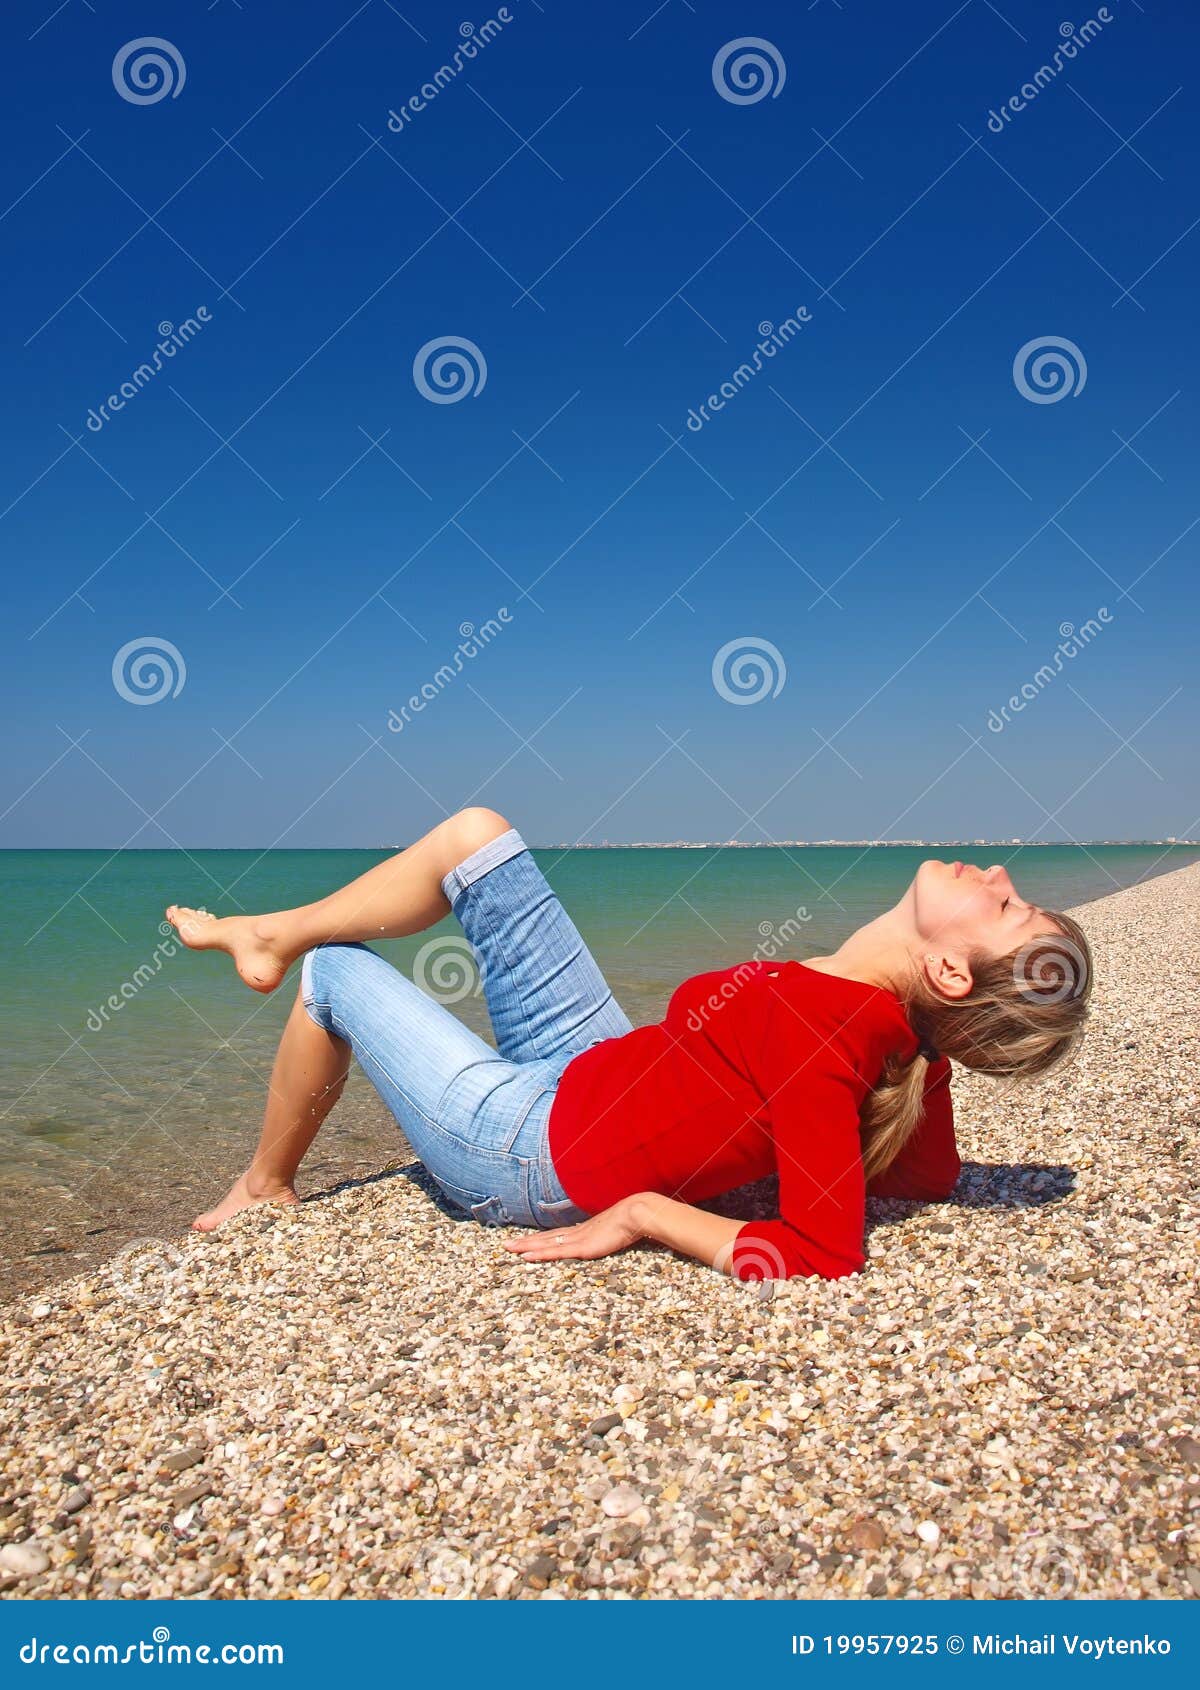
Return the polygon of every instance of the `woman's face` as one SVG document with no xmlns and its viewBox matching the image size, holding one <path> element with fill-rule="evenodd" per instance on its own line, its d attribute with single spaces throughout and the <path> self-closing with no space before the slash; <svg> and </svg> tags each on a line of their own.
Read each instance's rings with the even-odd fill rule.
<svg viewBox="0 0 1200 1690">
<path fill-rule="evenodd" d="M 981 952 L 991 957 L 1007 956 L 1040 936 L 1057 933 L 1057 928 L 1038 907 L 1021 898 L 1006 870 L 999 864 L 983 870 L 974 864 L 929 859 L 922 863 L 907 895 L 920 944 L 927 949 L 969 956 Z"/>
</svg>

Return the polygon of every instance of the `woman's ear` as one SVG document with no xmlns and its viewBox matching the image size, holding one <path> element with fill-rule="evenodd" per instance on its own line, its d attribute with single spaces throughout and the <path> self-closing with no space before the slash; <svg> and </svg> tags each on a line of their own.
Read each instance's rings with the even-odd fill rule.
<svg viewBox="0 0 1200 1690">
<path fill-rule="evenodd" d="M 954 1001 L 968 996 L 973 987 L 973 978 L 965 956 L 949 950 L 925 954 L 922 959 L 922 971 L 930 987 L 941 996 Z"/>
</svg>

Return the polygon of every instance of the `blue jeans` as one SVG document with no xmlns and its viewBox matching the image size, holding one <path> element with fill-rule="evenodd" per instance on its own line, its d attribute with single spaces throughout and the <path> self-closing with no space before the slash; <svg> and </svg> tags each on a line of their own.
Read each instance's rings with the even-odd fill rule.
<svg viewBox="0 0 1200 1690">
<path fill-rule="evenodd" d="M 371 949 L 356 944 L 323 944 L 304 958 L 301 992 L 306 1009 L 318 1026 L 350 1043 L 356 1058 L 451 1206 L 485 1224 L 549 1228 L 586 1218 L 566 1195 L 555 1173 L 548 1146 L 548 1122 L 558 1080 L 572 1058 L 590 1045 L 632 1029 L 590 953 L 517 832 L 512 829 L 472 854 L 443 880 L 443 888 L 475 954 L 498 1049 L 491 1047 Z"/>
</svg>

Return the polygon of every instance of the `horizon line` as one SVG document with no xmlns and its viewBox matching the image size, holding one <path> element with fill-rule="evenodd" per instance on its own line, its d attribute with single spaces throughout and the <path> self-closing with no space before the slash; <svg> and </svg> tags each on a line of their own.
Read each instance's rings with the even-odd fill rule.
<svg viewBox="0 0 1200 1690">
<path fill-rule="evenodd" d="M 739 840 L 640 840 L 591 842 L 583 840 L 527 843 L 530 850 L 726 850 L 855 848 L 860 849 L 933 849 L 956 848 L 979 849 L 1037 849 L 1052 848 L 1085 849 L 1108 847 L 1200 848 L 1200 840 L 1174 837 L 1070 840 L 1024 839 L 1012 837 L 1004 839 L 809 839 L 788 839 L 747 842 Z M 212 845 L 42 845 L 0 845 L 0 852 L 110 852 L 114 857 L 137 852 L 256 851 L 263 855 L 286 852 L 323 851 L 403 851 L 416 840 L 406 844 L 310 845 L 306 846 Z"/>
</svg>

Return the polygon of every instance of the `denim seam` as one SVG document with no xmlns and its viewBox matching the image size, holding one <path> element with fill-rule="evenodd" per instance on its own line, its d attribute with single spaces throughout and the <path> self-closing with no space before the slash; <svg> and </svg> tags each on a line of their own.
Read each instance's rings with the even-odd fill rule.
<svg viewBox="0 0 1200 1690">
<path fill-rule="evenodd" d="M 502 938 L 492 918 L 491 912 L 485 903 L 479 912 L 483 924 L 487 927 L 490 940 L 502 966 L 511 976 L 514 970 Z M 538 1030 L 534 1035 L 534 1047 L 533 1060 L 544 1060 L 554 1053 L 547 1053 L 542 1049 L 544 1034 Z M 525 1020 L 525 1005 L 522 1001 L 522 1016 Z M 474 883 L 466 889 L 468 897 Z"/>
<path fill-rule="evenodd" d="M 444 894 L 453 907 L 458 893 L 465 892 L 489 873 L 529 849 L 517 829 L 510 829 L 472 852 L 444 876 L 441 883 Z M 502 856 L 496 854 L 495 847 L 503 840 L 509 840 L 511 835 L 511 843 Z M 480 862 L 486 862 L 486 867 L 476 867 Z M 452 885 L 457 891 L 451 892 Z"/>
<path fill-rule="evenodd" d="M 522 1111 L 515 1130 L 510 1141 L 510 1145 L 515 1142 L 526 1122 L 535 1104 L 553 1088 L 543 1086 L 535 1091 Z M 523 1158 L 527 1160 L 541 1160 L 540 1146 L 538 1158 Z"/>
</svg>

